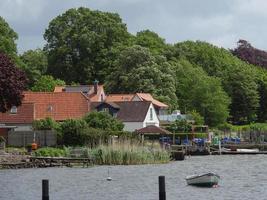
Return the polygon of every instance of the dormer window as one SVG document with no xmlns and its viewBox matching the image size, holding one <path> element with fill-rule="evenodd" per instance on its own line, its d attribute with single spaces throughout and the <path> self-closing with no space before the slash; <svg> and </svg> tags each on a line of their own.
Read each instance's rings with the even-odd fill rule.
<svg viewBox="0 0 267 200">
<path fill-rule="evenodd" d="M 52 112 L 53 110 L 53 106 L 51 105 L 49 105 L 47 109 L 48 112 Z"/>
<path fill-rule="evenodd" d="M 109 108 L 103 108 L 104 109 L 101 111 L 106 112 L 108 113 L 109 112 Z"/>
<path fill-rule="evenodd" d="M 16 106 L 12 106 L 10 110 L 10 113 L 13 114 L 17 114 L 17 107 Z"/>
</svg>

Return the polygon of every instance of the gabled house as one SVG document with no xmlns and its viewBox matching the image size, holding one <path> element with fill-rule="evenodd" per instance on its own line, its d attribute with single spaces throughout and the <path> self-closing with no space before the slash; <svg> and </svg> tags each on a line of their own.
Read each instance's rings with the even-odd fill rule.
<svg viewBox="0 0 267 200">
<path fill-rule="evenodd" d="M 94 81 L 94 84 L 92 85 L 87 85 L 69 86 L 56 86 L 54 90 L 55 93 L 61 92 L 65 92 L 67 93 L 72 92 L 76 92 L 80 93 L 81 92 L 87 96 L 90 100 L 92 102 L 102 102 L 106 99 L 106 95 L 105 94 L 103 85 L 99 85 L 98 82 L 99 81 Z"/>
<path fill-rule="evenodd" d="M 93 103 L 92 106 L 92 110 L 94 109 L 98 111 L 102 111 L 107 112 L 116 118 L 123 122 L 125 131 L 129 131 L 131 132 L 136 130 L 150 125 L 159 126 L 159 121 L 154 107 L 152 103 L 153 102 L 145 101 L 123 101 L 119 102 L 111 102 Z"/>
<path fill-rule="evenodd" d="M 114 102 L 131 101 L 143 101 L 152 102 L 153 105 L 156 111 L 157 115 L 162 115 L 167 113 L 168 105 L 165 104 L 153 98 L 151 94 L 149 93 L 138 93 L 134 94 L 113 94 L 107 95 L 105 102 Z"/>
<path fill-rule="evenodd" d="M 12 126 L 14 128 L 18 131 L 28 131 L 32 129 L 32 124 L 33 120 L 45 119 L 46 117 L 50 117 L 56 121 L 62 121 L 68 119 L 75 119 L 80 118 L 90 111 L 90 102 L 87 96 L 80 92 L 23 92 L 24 97 L 22 101 L 22 105 L 18 107 L 14 107 L 9 111 L 5 113 L 0 113 L 0 121 L 2 133 L 4 128 Z"/>
</svg>

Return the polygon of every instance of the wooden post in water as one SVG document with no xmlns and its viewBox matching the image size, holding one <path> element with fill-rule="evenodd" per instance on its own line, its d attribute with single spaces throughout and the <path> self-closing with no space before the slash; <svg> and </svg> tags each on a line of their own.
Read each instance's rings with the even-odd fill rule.
<svg viewBox="0 0 267 200">
<path fill-rule="evenodd" d="M 219 153 L 221 156 L 221 150 L 222 152 L 221 147 L 221 140 L 219 140 Z"/>
<path fill-rule="evenodd" d="M 166 200 L 166 196 L 165 185 L 165 176 L 159 176 L 159 200 Z"/>
<path fill-rule="evenodd" d="M 42 200 L 49 200 L 49 180 L 42 180 Z"/>
</svg>

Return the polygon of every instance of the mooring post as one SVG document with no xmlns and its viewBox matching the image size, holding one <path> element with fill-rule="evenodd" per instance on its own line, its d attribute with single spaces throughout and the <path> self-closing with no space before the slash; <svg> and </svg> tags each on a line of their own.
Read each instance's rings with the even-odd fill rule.
<svg viewBox="0 0 267 200">
<path fill-rule="evenodd" d="M 165 176 L 159 176 L 159 200 L 166 200 L 166 196 L 165 185 Z"/>
<path fill-rule="evenodd" d="M 42 180 L 42 200 L 49 200 L 49 180 Z"/>
</svg>

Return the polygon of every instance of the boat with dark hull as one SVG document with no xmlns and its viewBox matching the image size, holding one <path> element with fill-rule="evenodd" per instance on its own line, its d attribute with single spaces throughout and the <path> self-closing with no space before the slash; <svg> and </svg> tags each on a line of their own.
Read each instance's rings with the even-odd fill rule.
<svg viewBox="0 0 267 200">
<path fill-rule="evenodd" d="M 218 183 L 220 178 L 220 176 L 214 173 L 205 173 L 203 174 L 187 176 L 186 179 L 188 185 L 190 185 L 202 187 L 212 187 L 219 184 Z"/>
</svg>

